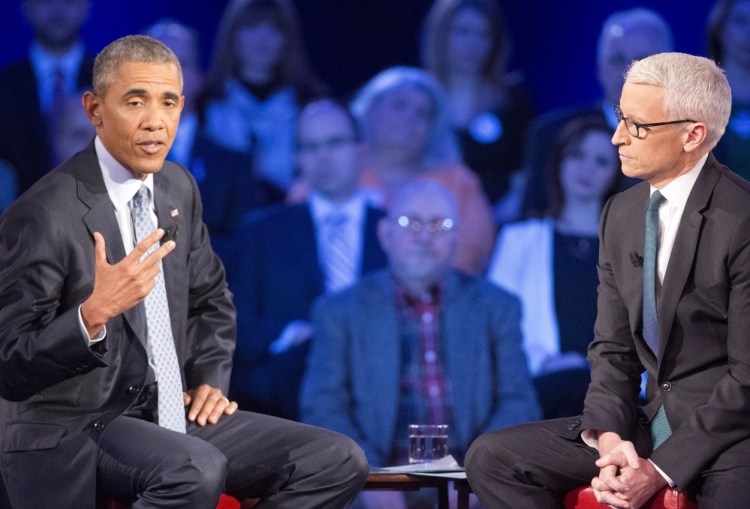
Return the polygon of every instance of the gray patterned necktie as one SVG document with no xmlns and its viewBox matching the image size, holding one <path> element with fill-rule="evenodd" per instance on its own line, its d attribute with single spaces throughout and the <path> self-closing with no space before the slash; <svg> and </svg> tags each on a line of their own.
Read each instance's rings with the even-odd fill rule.
<svg viewBox="0 0 750 509">
<path fill-rule="evenodd" d="M 184 433 L 186 428 L 181 376 L 171 326 L 163 270 L 155 277 L 155 286 L 145 299 L 145 306 L 149 345 L 158 383 L 158 424 L 165 428 Z M 136 242 L 140 242 L 155 230 L 150 213 L 149 189 L 143 184 L 132 200 L 132 213 Z M 155 243 L 144 256 L 144 258 L 157 249 L 159 244 Z"/>
</svg>

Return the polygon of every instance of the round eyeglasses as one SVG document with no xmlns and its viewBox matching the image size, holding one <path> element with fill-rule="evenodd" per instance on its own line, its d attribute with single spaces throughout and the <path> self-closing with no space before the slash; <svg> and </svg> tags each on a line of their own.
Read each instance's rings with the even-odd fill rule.
<svg viewBox="0 0 750 509">
<path fill-rule="evenodd" d="M 443 232 L 451 231 L 455 226 L 455 221 L 450 218 L 436 218 L 427 221 L 403 215 L 396 218 L 396 224 L 403 229 L 409 229 L 415 232 L 419 232 L 423 229 L 430 233 Z"/>
<path fill-rule="evenodd" d="M 697 121 L 688 119 L 661 122 L 647 123 L 640 123 L 625 117 L 619 105 L 615 105 L 614 108 L 615 112 L 615 116 L 618 122 L 624 122 L 626 128 L 630 135 L 636 138 L 640 138 L 641 136 L 640 130 L 652 127 L 683 123 L 692 123 Z"/>
</svg>

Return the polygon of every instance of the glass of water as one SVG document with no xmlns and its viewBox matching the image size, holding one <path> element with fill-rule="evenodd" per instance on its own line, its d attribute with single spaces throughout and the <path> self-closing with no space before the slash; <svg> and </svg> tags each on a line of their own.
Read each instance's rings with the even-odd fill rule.
<svg viewBox="0 0 750 509">
<path fill-rule="evenodd" d="M 448 440 L 448 425 L 444 424 L 437 425 L 415 424 L 409 424 L 409 463 L 422 463 L 431 462 L 442 458 L 449 455 Z"/>
</svg>

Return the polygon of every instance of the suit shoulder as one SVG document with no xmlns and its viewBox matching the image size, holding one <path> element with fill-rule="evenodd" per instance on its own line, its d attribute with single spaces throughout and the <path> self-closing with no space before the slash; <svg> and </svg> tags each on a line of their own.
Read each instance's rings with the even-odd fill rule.
<svg viewBox="0 0 750 509">
<path fill-rule="evenodd" d="M 491 306 L 520 306 L 520 302 L 516 296 L 485 278 L 460 272 L 454 273 L 458 281 L 460 291 L 465 295 L 473 299 L 484 302 Z"/>
<path fill-rule="evenodd" d="M 274 204 L 249 211 L 243 218 L 241 228 L 246 231 L 264 231 L 273 232 L 280 228 L 284 228 L 294 224 L 298 224 L 305 216 L 307 208 L 305 204 L 292 205 L 282 204 Z"/>
</svg>

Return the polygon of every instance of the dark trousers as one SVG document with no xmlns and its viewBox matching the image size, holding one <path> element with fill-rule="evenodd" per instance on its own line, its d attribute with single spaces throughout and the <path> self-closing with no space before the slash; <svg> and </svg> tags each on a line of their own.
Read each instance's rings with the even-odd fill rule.
<svg viewBox="0 0 750 509">
<path fill-rule="evenodd" d="M 238 411 L 234 415 L 222 417 L 217 424 L 201 427 L 189 422 L 186 434 L 176 433 L 139 418 L 121 416 L 112 422 L 101 439 L 96 486 L 101 494 L 132 501 L 134 509 L 157 508 L 214 509 L 222 491 L 238 498 L 261 498 L 258 508 L 345 508 L 359 491 L 367 478 L 368 466 L 362 450 L 347 437 L 322 429 L 260 414 Z"/>
<path fill-rule="evenodd" d="M 484 506 L 493 509 L 515 508 L 542 509 L 563 508 L 562 501 L 568 491 L 589 483 L 600 472 L 594 463 L 599 456 L 598 451 L 588 446 L 568 429 L 575 419 L 557 419 L 525 424 L 488 433 L 479 437 L 471 446 L 466 457 L 466 472 L 470 485 Z M 738 509 L 750 507 L 750 466 L 740 466 L 735 468 L 705 469 L 689 488 L 696 497 L 701 509 Z M 649 457 L 651 445 L 648 428 L 642 427 L 634 444 L 641 457 Z"/>
</svg>

